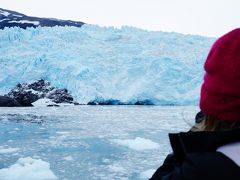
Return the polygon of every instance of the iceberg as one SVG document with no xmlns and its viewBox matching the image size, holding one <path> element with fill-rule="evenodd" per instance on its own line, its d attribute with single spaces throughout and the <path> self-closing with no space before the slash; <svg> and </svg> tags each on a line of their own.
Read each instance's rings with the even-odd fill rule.
<svg viewBox="0 0 240 180">
<path fill-rule="evenodd" d="M 0 94 L 5 94 L 19 83 L 33 82 L 39 79 L 43 79 L 51 82 L 53 86 L 60 88 L 65 88 L 69 90 L 78 103 L 85 104 L 99 100 L 103 100 L 117 102 L 124 104 L 141 104 L 164 105 L 197 105 L 199 98 L 199 92 L 203 74 L 203 64 L 210 47 L 215 38 L 210 38 L 194 35 L 185 35 L 177 33 L 157 32 L 143 30 L 131 27 L 113 28 L 115 27 L 101 27 L 94 25 L 89 25 L 85 24 L 81 28 L 75 27 L 42 27 L 22 29 L 17 27 L 0 30 Z"/>
<path fill-rule="evenodd" d="M 27 158 L 19 158 L 17 162 L 9 167 L 7 168 L 0 169 L 0 179 L 3 180 L 17 180 L 22 179 L 29 180 L 33 179 L 38 180 L 56 180 L 58 179 L 55 175 L 50 169 L 50 164 L 47 162 L 43 161 L 40 159 L 34 159 L 30 157 L 25 157 Z"/>
<path fill-rule="evenodd" d="M 149 150 L 156 149 L 160 148 L 160 145 L 159 144 L 148 139 L 137 137 L 134 139 L 129 139 L 123 140 L 119 139 L 115 139 L 112 141 L 119 145 L 125 146 L 129 148 L 134 150 L 139 151 Z"/>
</svg>

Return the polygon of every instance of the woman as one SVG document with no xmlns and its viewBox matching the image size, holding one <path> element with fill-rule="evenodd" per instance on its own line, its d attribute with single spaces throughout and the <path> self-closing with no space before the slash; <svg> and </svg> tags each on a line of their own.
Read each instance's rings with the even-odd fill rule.
<svg viewBox="0 0 240 180">
<path fill-rule="evenodd" d="M 202 112 L 201 116 L 202 120 L 198 118 L 198 122 L 188 133 L 169 134 L 170 142 L 173 150 L 172 154 L 168 155 L 163 164 L 153 175 L 151 180 L 161 179 L 162 180 L 177 180 L 182 179 L 191 180 L 219 180 L 223 179 L 230 180 L 240 180 L 240 28 L 232 31 L 224 35 L 215 42 L 210 51 L 204 66 L 205 72 L 204 81 L 201 89 L 200 102 L 200 108 Z"/>
</svg>

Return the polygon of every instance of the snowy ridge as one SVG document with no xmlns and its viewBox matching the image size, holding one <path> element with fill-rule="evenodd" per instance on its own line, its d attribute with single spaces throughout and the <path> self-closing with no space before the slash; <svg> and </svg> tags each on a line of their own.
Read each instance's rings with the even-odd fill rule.
<svg viewBox="0 0 240 180">
<path fill-rule="evenodd" d="M 213 38 L 207 38 L 199 36 L 184 35 L 176 33 L 155 32 L 151 32 L 129 27 L 122 27 L 121 29 L 111 28 L 103 28 L 91 25 L 84 25 L 80 28 L 72 27 L 45 27 L 29 28 L 25 30 L 20 28 L 6 28 L 0 31 L 0 94 L 4 94 L 17 84 L 42 79 L 49 81 L 56 87 L 68 89 L 79 104 L 86 104 L 93 101 L 117 101 L 127 104 L 135 104 L 138 102 L 147 102 L 147 104 L 162 105 L 189 105 L 198 103 L 200 86 L 202 81 L 203 73 L 203 64 L 210 47 L 214 40 Z"/>
<path fill-rule="evenodd" d="M 61 20 L 50 18 L 42 18 L 27 16 L 23 14 L 17 12 L 4 9 L 1 9 L 0 7 L 0 29 L 4 29 L 6 27 L 19 27 L 25 29 L 28 27 L 46 26 L 50 27 L 57 26 L 71 26 L 80 27 L 84 24 L 83 22 L 79 22 L 67 20 Z"/>
</svg>

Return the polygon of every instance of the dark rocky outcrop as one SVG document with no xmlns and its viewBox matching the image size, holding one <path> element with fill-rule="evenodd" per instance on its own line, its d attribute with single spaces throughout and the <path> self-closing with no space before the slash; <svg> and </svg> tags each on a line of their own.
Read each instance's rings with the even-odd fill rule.
<svg viewBox="0 0 240 180">
<path fill-rule="evenodd" d="M 19 102 L 12 98 L 5 96 L 0 96 L 0 107 L 20 107 L 21 105 Z"/>
<path fill-rule="evenodd" d="M 53 100 L 53 102 L 58 103 L 73 103 L 73 98 L 69 93 L 67 89 L 54 89 L 46 95 L 46 97 Z"/>
<path fill-rule="evenodd" d="M 78 103 L 74 101 L 74 99 L 67 89 L 63 88 L 64 89 L 61 89 L 51 86 L 50 82 L 46 81 L 42 79 L 32 83 L 26 83 L 18 84 L 7 94 L 3 96 L 0 96 L 0 107 L 24 107 L 33 106 L 32 103 L 37 106 L 44 104 L 48 107 L 58 107 L 60 103 L 76 105 L 84 105 Z M 96 98 L 96 99 L 87 103 L 87 105 L 154 105 L 154 104 L 151 100 L 147 99 L 143 100 L 135 100 L 127 103 L 116 99 L 112 99 Z M 33 102 L 35 102 L 40 99 L 41 99 L 37 104 Z"/>
<path fill-rule="evenodd" d="M 38 97 L 39 96 L 35 94 L 30 91 L 25 91 L 21 89 L 22 88 L 20 86 L 22 85 L 18 85 L 19 89 L 20 89 L 22 90 L 18 91 L 16 88 L 15 88 L 8 93 L 7 96 L 15 100 L 22 106 L 32 106 L 32 104 L 31 103 L 39 99 Z"/>
<path fill-rule="evenodd" d="M 22 106 L 26 107 L 28 106 L 32 106 L 32 103 L 38 100 L 43 98 L 47 98 L 49 99 L 56 104 L 50 105 L 47 106 L 58 106 L 57 104 L 60 103 L 68 103 L 76 105 L 79 103 L 75 102 L 72 96 L 67 89 L 59 89 L 52 86 L 51 86 L 50 82 L 45 81 L 41 79 L 35 82 L 27 84 L 28 83 L 19 84 L 14 88 L 7 94 L 4 96 L 0 96 L 0 106 L 8 106 L 17 107 Z"/>
</svg>

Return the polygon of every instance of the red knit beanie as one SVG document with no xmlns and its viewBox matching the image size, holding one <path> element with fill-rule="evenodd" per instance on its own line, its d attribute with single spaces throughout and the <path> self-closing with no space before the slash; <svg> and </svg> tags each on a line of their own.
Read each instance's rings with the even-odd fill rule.
<svg viewBox="0 0 240 180">
<path fill-rule="evenodd" d="M 234 121 L 240 121 L 240 27 L 226 34 L 218 39 L 213 45 L 208 55 L 204 67 L 205 71 L 204 81 L 201 88 L 200 107 L 201 110 L 208 115 L 223 121 L 233 122 Z"/>
</svg>

